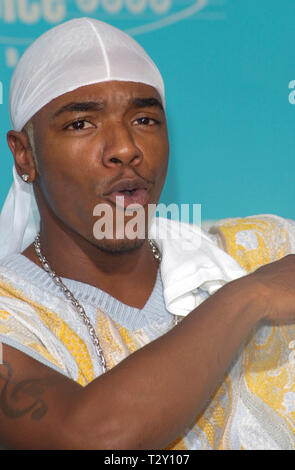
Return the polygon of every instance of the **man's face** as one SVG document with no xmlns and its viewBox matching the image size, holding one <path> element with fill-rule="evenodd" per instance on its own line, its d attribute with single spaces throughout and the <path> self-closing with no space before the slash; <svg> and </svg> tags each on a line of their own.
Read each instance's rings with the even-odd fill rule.
<svg viewBox="0 0 295 470">
<path fill-rule="evenodd" d="M 129 82 L 112 81 L 86 86 L 61 96 L 51 102 L 39 111 L 34 117 L 35 142 L 39 175 L 36 180 L 36 194 L 42 217 L 42 205 L 46 204 L 62 223 L 95 245 L 107 251 L 125 251 L 140 245 L 144 240 L 116 239 L 96 239 L 93 232 L 94 223 L 98 219 L 93 216 L 94 207 L 100 204 L 108 204 L 112 209 L 112 217 L 115 229 L 116 223 L 116 212 L 123 212 L 125 226 L 129 219 L 122 208 L 117 209 L 115 205 L 117 196 L 124 197 L 125 205 L 133 204 L 142 205 L 147 219 L 148 204 L 154 204 L 158 202 L 165 179 L 168 164 L 169 146 L 166 120 L 158 92 L 152 87 L 144 84 Z"/>
</svg>

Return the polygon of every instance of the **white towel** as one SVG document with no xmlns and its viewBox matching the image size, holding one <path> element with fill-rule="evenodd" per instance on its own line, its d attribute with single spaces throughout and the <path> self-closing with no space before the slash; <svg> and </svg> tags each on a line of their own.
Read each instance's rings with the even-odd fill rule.
<svg viewBox="0 0 295 470">
<path fill-rule="evenodd" d="M 228 282 L 246 275 L 246 271 L 228 254 L 219 248 L 216 241 L 198 226 L 162 218 L 156 218 L 150 230 L 150 237 L 155 240 L 162 254 L 162 260 L 160 269 L 164 288 L 164 296 L 167 308 L 171 313 L 183 316 L 187 315 L 201 303 L 204 297 L 199 288 L 211 295 Z"/>
</svg>

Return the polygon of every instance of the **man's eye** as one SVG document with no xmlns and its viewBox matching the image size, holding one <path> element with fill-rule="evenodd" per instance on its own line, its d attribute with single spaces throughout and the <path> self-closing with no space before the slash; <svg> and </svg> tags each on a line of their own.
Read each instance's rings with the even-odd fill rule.
<svg viewBox="0 0 295 470">
<path fill-rule="evenodd" d="M 157 124 L 159 122 L 154 119 L 146 117 L 142 117 L 134 121 L 137 125 L 151 126 Z"/>
<path fill-rule="evenodd" d="M 81 119 L 74 122 L 67 126 L 66 125 L 66 129 L 73 130 L 82 130 L 88 128 L 93 127 L 92 124 L 85 120 L 84 120 Z"/>
</svg>

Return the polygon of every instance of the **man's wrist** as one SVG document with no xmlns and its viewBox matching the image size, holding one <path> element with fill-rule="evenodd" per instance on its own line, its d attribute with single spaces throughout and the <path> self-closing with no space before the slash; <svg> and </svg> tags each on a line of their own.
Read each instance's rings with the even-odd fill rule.
<svg viewBox="0 0 295 470">
<path fill-rule="evenodd" d="M 264 319 L 266 316 L 268 301 L 268 293 L 266 288 L 262 284 L 258 282 L 249 275 L 230 282 L 224 288 L 232 300 L 232 302 L 235 302 L 237 307 L 237 311 L 247 315 L 247 317 L 254 325 Z"/>
</svg>

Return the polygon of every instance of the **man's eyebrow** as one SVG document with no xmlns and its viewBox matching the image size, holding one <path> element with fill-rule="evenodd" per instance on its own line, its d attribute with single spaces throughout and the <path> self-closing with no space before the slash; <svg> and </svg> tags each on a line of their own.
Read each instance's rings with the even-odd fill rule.
<svg viewBox="0 0 295 470">
<path fill-rule="evenodd" d="M 163 112 L 164 110 L 162 103 L 156 98 L 155 98 L 151 97 L 153 98 L 135 98 L 132 103 L 136 108 L 143 107 L 159 107 Z"/>
<path fill-rule="evenodd" d="M 60 108 L 52 115 L 51 120 L 55 119 L 57 117 L 63 113 L 68 112 L 98 111 L 102 110 L 102 109 L 104 105 L 102 102 L 86 101 L 88 102 L 72 102 L 65 105 Z"/>
<path fill-rule="evenodd" d="M 52 115 L 51 120 L 55 119 L 62 114 L 66 112 L 79 112 L 94 111 L 98 111 L 102 110 L 104 106 L 104 102 L 90 101 L 84 102 L 72 102 L 65 105 L 60 108 Z M 132 105 L 137 108 L 146 107 L 158 107 L 164 111 L 162 104 L 157 98 L 152 97 L 150 98 L 136 98 L 132 101 Z"/>
</svg>

